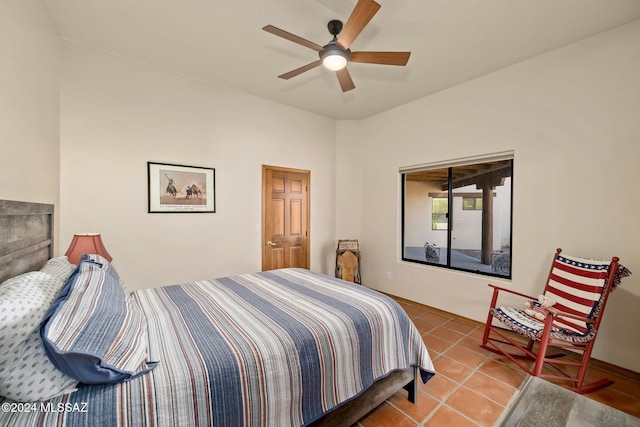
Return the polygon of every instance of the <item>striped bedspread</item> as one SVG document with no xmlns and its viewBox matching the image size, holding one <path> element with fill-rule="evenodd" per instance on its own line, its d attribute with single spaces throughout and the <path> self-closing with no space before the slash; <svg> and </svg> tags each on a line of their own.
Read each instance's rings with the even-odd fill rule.
<svg viewBox="0 0 640 427">
<path fill-rule="evenodd" d="M 196 425 L 241 426 L 299 426 L 312 422 L 336 406 L 356 396 L 377 380 L 395 370 L 418 366 L 425 382 L 434 372 L 430 358 L 418 331 L 398 304 L 390 298 L 364 287 L 300 269 L 285 269 L 137 291 L 132 294 L 145 313 L 148 323 L 151 359 L 161 361 L 153 371 L 131 381 L 115 385 L 81 386 L 77 392 L 49 401 L 45 410 L 15 414 L 0 413 L 0 422 L 22 425 L 81 425 L 160 426 Z"/>
</svg>

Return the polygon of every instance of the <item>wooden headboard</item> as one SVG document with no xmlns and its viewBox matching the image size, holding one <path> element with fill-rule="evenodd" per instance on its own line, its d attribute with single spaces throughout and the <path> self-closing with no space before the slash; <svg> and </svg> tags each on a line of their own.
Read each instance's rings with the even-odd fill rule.
<svg viewBox="0 0 640 427">
<path fill-rule="evenodd" d="M 0 200 L 0 283 L 8 278 L 22 273 L 39 269 L 53 254 L 53 223 L 54 205 L 48 204 Z"/>
</svg>

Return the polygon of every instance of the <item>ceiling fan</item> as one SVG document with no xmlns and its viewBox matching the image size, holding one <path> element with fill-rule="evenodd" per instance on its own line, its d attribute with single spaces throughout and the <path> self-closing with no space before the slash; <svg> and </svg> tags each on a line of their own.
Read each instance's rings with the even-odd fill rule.
<svg viewBox="0 0 640 427">
<path fill-rule="evenodd" d="M 368 51 L 352 52 L 349 48 L 353 42 L 381 7 L 378 3 L 372 0 L 359 0 L 344 26 L 340 20 L 333 20 L 328 23 L 328 29 L 333 38 L 328 44 L 322 46 L 271 25 L 264 26 L 263 30 L 288 40 L 319 52 L 320 59 L 281 75 L 277 77 L 287 80 L 322 64 L 327 68 L 336 72 L 342 91 L 346 92 L 355 88 L 353 81 L 346 66 L 348 61 L 363 63 L 404 66 L 408 63 L 411 52 L 372 52 Z"/>
</svg>

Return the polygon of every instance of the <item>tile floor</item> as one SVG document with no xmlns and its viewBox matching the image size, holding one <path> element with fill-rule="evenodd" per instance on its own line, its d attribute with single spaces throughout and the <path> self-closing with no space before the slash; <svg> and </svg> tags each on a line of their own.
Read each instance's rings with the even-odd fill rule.
<svg viewBox="0 0 640 427">
<path fill-rule="evenodd" d="M 483 324 L 406 300 L 394 297 L 404 308 L 422 334 L 438 374 L 426 384 L 420 384 L 418 401 L 415 405 L 408 402 L 406 391 L 401 390 L 356 423 L 357 427 L 382 426 L 404 427 L 409 426 L 449 427 L 482 426 L 492 426 L 499 422 L 505 409 L 517 395 L 518 388 L 525 377 L 525 373 L 509 364 L 508 359 L 484 350 L 479 347 L 482 338 Z M 591 368 L 587 377 L 600 378 L 606 376 L 617 383 L 586 396 L 640 418 L 640 384 L 622 376 Z"/>
</svg>

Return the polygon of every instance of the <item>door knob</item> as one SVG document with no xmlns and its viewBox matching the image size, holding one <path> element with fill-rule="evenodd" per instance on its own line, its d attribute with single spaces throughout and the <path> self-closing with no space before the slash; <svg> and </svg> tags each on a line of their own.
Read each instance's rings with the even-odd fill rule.
<svg viewBox="0 0 640 427">
<path fill-rule="evenodd" d="M 273 247 L 276 246 L 276 243 L 272 242 L 273 241 L 268 241 L 267 244 L 268 245 Z"/>
</svg>

